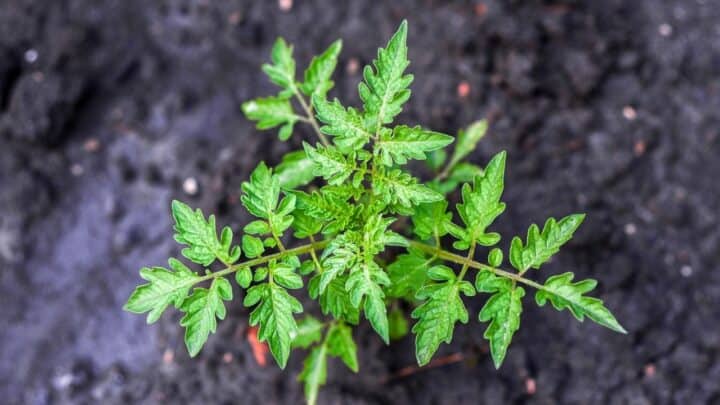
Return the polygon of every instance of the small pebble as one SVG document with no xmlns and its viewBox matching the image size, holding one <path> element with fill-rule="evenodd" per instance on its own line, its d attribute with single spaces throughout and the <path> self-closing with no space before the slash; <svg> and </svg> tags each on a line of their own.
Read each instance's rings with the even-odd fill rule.
<svg viewBox="0 0 720 405">
<path fill-rule="evenodd" d="M 39 55 L 38 51 L 32 48 L 27 50 L 24 54 L 24 58 L 27 62 L 32 64 L 32 63 L 36 62 L 39 56 Z"/>
<path fill-rule="evenodd" d="M 84 174 L 84 169 L 82 165 L 75 163 L 77 164 L 73 164 L 70 169 L 71 174 L 75 176 L 82 176 L 80 175 Z"/>
<path fill-rule="evenodd" d="M 692 267 L 688 265 L 683 265 L 680 270 L 681 275 L 684 277 L 689 277 L 692 275 L 693 271 Z"/>
<path fill-rule="evenodd" d="M 193 177 L 189 177 L 183 181 L 182 187 L 184 192 L 188 195 L 192 196 L 197 194 L 198 190 L 198 184 L 197 180 Z"/>
<path fill-rule="evenodd" d="M 242 15 L 240 11 L 236 11 L 231 13 L 228 17 L 228 22 L 232 25 L 234 26 L 239 24 L 242 19 Z"/>
<path fill-rule="evenodd" d="M 465 81 L 462 81 L 458 84 L 457 89 L 457 93 L 459 98 L 463 99 L 467 98 L 469 94 L 471 89 L 469 84 Z"/>
<path fill-rule="evenodd" d="M 651 363 L 644 366 L 643 370 L 646 377 L 650 378 L 654 376 L 656 372 L 656 368 L 654 364 Z"/>
<path fill-rule="evenodd" d="M 347 63 L 346 68 L 346 70 L 349 75 L 353 75 L 357 73 L 359 69 L 359 63 L 357 59 L 355 58 L 350 58 Z"/>
<path fill-rule="evenodd" d="M 622 112 L 623 116 L 628 120 L 635 120 L 637 117 L 637 113 L 635 109 L 631 106 L 627 106 L 623 107 Z"/>
<path fill-rule="evenodd" d="M 481 2 L 482 3 L 477 3 L 474 8 L 475 14 L 479 16 L 483 16 L 487 13 L 488 9 L 488 7 L 486 4 Z"/>
<path fill-rule="evenodd" d="M 527 378 L 525 381 L 525 385 L 526 393 L 529 395 L 534 395 L 536 392 L 536 381 L 532 378 Z"/>
<path fill-rule="evenodd" d="M 645 152 L 646 148 L 646 144 L 644 141 L 640 140 L 635 142 L 634 147 L 634 154 L 637 156 L 642 156 Z"/>
<path fill-rule="evenodd" d="M 225 364 L 230 363 L 233 361 L 233 354 L 229 352 L 225 352 L 222 358 L 222 360 Z"/>
<path fill-rule="evenodd" d="M 637 229 L 636 225 L 632 223 L 629 223 L 625 225 L 624 230 L 626 234 L 626 235 L 631 236 L 637 233 Z"/>
<path fill-rule="evenodd" d="M 70 373 L 66 373 L 55 377 L 52 380 L 52 384 L 54 388 L 58 390 L 62 390 L 66 389 L 71 386 L 74 380 L 74 376 Z"/>
<path fill-rule="evenodd" d="M 87 140 L 86 140 L 83 145 L 83 149 L 87 152 L 95 152 L 99 150 L 100 146 L 100 142 L 95 138 L 91 138 Z"/>
<path fill-rule="evenodd" d="M 658 31 L 661 36 L 666 37 L 670 36 L 671 35 L 673 31 L 673 27 L 667 23 L 663 23 L 658 27 Z"/>
<path fill-rule="evenodd" d="M 291 9 L 293 5 L 293 1 L 291 0 L 278 0 L 278 5 L 280 9 L 281 10 L 286 12 L 290 10 L 292 10 Z"/>
<path fill-rule="evenodd" d="M 171 364 L 174 360 L 174 352 L 170 349 L 166 349 L 163 354 L 162 361 L 163 363 L 167 365 Z"/>
</svg>

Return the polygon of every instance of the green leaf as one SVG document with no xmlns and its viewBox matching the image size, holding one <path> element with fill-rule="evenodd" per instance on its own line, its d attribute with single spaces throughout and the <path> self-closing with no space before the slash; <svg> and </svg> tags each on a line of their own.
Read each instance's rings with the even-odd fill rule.
<svg viewBox="0 0 720 405">
<path fill-rule="evenodd" d="M 339 357 L 345 364 L 348 368 L 357 373 L 359 368 L 357 357 L 357 348 L 352 335 L 352 328 L 344 323 L 335 324 L 328 333 L 327 342 L 328 352 L 333 356 Z"/>
<path fill-rule="evenodd" d="M 269 272 L 267 267 L 258 267 L 260 268 L 256 268 L 253 277 L 253 281 L 258 282 L 265 280 L 267 277 Z"/>
<path fill-rule="evenodd" d="M 345 230 L 352 219 L 356 211 L 356 207 L 347 202 L 347 197 L 343 197 L 329 191 L 327 186 L 322 189 L 309 194 L 298 191 L 293 192 L 298 201 L 298 208 L 305 214 L 317 220 L 323 228 L 323 233 L 333 234 Z"/>
<path fill-rule="evenodd" d="M 439 201 L 445 198 L 439 193 L 418 182 L 416 178 L 405 172 L 399 169 L 389 171 L 385 176 L 377 176 L 374 178 L 373 189 L 374 194 L 382 199 L 387 204 L 397 204 L 402 207 L 410 209 L 419 204 Z"/>
<path fill-rule="evenodd" d="M 347 233 L 338 236 L 330 242 L 323 252 L 321 259 L 322 261 L 323 272 L 320 276 L 319 287 L 319 292 L 323 293 L 332 280 L 340 276 L 355 265 L 360 255 L 360 249 L 353 239 L 352 234 Z"/>
<path fill-rule="evenodd" d="M 254 220 L 246 225 L 243 229 L 245 233 L 253 235 L 268 235 L 271 231 L 269 225 L 266 221 L 260 220 Z"/>
<path fill-rule="evenodd" d="M 271 262 L 269 269 L 270 273 L 277 284 L 288 289 L 297 289 L 302 288 L 303 284 L 301 276 L 295 272 L 295 268 L 287 263 L 277 263 Z"/>
<path fill-rule="evenodd" d="M 447 210 L 448 202 L 444 200 L 416 205 L 415 212 L 412 217 L 412 221 L 414 226 L 413 232 L 423 240 L 427 240 L 436 236 L 439 238 L 447 234 L 449 229 L 452 225 L 452 214 L 445 211 Z"/>
<path fill-rule="evenodd" d="M 175 221 L 175 240 L 179 243 L 189 246 L 181 251 L 184 257 L 196 263 L 206 266 L 210 264 L 217 258 L 225 264 L 229 265 L 237 261 L 241 254 L 240 247 L 236 246 L 232 247 L 233 231 L 228 227 L 224 227 L 220 237 L 217 236 L 215 218 L 212 214 L 206 221 L 201 209 L 193 210 L 188 206 L 174 199 L 172 203 L 172 214 Z"/>
<path fill-rule="evenodd" d="M 526 245 L 523 246 L 521 239 L 517 237 L 513 238 L 510 250 L 510 263 L 518 270 L 523 272 L 531 268 L 537 269 L 543 264 L 549 260 L 551 256 L 558 252 L 560 247 L 571 239 L 573 235 L 585 218 L 585 214 L 574 214 L 565 217 L 558 221 L 553 218 L 549 218 L 546 222 L 541 232 L 536 224 L 532 224 L 528 231 Z"/>
<path fill-rule="evenodd" d="M 438 281 L 451 281 L 456 280 L 456 276 L 454 271 L 448 267 L 443 265 L 437 265 L 428 269 L 428 277 L 433 280 Z"/>
<path fill-rule="evenodd" d="M 308 404 L 312 405 L 316 404 L 319 390 L 326 382 L 327 376 L 327 346 L 323 344 L 312 349 L 304 361 L 302 371 L 297 379 L 304 382 L 304 390 L 306 399 Z"/>
<path fill-rule="evenodd" d="M 453 168 L 476 148 L 477 144 L 485 135 L 487 131 L 488 125 L 487 120 L 481 120 L 473 123 L 464 131 L 459 131 L 455 148 L 448 167 Z"/>
<path fill-rule="evenodd" d="M 304 151 L 299 150 L 288 153 L 284 155 L 282 161 L 276 168 L 276 175 L 278 175 L 280 187 L 285 190 L 291 190 L 308 184 L 315 178 L 314 171 L 315 168 L 313 160 L 308 157 Z"/>
<path fill-rule="evenodd" d="M 347 157 L 335 147 L 331 146 L 323 147 L 322 145 L 315 148 L 304 142 L 303 145 L 308 157 L 315 163 L 314 174 L 323 177 L 331 185 L 339 185 L 345 182 L 352 174 L 356 166 L 354 155 Z"/>
<path fill-rule="evenodd" d="M 254 258 L 262 255 L 265 249 L 262 240 L 256 237 L 247 234 L 243 235 L 242 242 L 242 249 L 245 253 L 245 256 L 249 258 Z"/>
<path fill-rule="evenodd" d="M 361 149 L 370 139 L 372 135 L 364 126 L 364 121 L 361 113 L 351 107 L 346 109 L 336 98 L 333 102 L 326 101 L 325 98 L 318 95 L 314 95 L 312 101 L 316 114 L 317 119 L 324 124 L 320 129 L 322 133 L 329 135 L 334 137 L 333 141 L 341 152 L 347 153 Z"/>
<path fill-rule="evenodd" d="M 198 276 L 176 259 L 169 259 L 169 265 L 174 271 L 169 270 L 162 267 L 144 268 L 140 270 L 140 276 L 149 283 L 137 286 L 122 309 L 126 311 L 139 314 L 149 312 L 146 320 L 148 324 L 156 322 L 168 306 L 172 304 L 176 307 L 180 307 L 187 296 L 191 286 L 197 282 Z"/>
<path fill-rule="evenodd" d="M 299 347 L 305 349 L 318 342 L 322 339 L 322 332 L 326 325 L 308 314 L 298 322 L 298 328 L 292 342 L 293 347 Z"/>
<path fill-rule="evenodd" d="M 513 336 L 520 326 L 520 318 L 522 311 L 522 298 L 525 294 L 524 288 L 513 286 L 512 280 L 497 277 L 488 271 L 479 272 L 476 281 L 476 289 L 482 292 L 493 293 L 480 312 L 478 319 L 482 322 L 491 321 L 483 336 L 490 342 L 491 354 L 496 368 L 500 367 L 505 357 Z"/>
<path fill-rule="evenodd" d="M 309 66 L 305 71 L 304 76 L 304 83 L 300 84 L 300 89 L 305 95 L 310 96 L 314 94 L 323 96 L 333 87 L 334 83 L 331 79 L 332 74 L 336 68 L 338 56 L 342 48 L 342 40 L 337 40 L 330 45 L 328 49 L 318 56 L 313 57 Z"/>
<path fill-rule="evenodd" d="M 285 89 L 293 89 L 295 86 L 295 62 L 293 58 L 293 47 L 287 43 L 283 38 L 278 38 L 275 42 L 272 48 L 271 55 L 272 64 L 263 64 L 262 69 L 268 76 L 273 83 Z"/>
<path fill-rule="evenodd" d="M 453 137 L 441 133 L 425 130 L 418 126 L 412 127 L 402 125 L 394 128 L 394 131 L 381 131 L 380 141 L 377 144 L 377 149 L 380 152 L 381 160 L 386 166 L 401 165 L 407 163 L 408 159 L 426 160 L 426 153 L 441 149 L 453 142 Z"/>
<path fill-rule="evenodd" d="M 295 232 L 294 233 L 295 238 L 302 239 L 312 236 L 320 232 L 323 226 L 323 222 L 319 221 L 311 216 L 305 211 L 301 209 L 296 209 L 293 213 L 294 221 L 293 219 L 292 227 Z"/>
<path fill-rule="evenodd" d="M 259 341 L 266 341 L 279 366 L 284 369 L 290 354 L 293 337 L 297 332 L 297 324 L 292 314 L 303 312 L 302 304 L 295 298 L 288 294 L 285 289 L 275 284 L 264 283 L 252 287 L 248 290 L 243 302 L 246 308 L 258 304 L 251 314 L 249 320 L 251 326 L 259 325 L 258 334 Z"/>
<path fill-rule="evenodd" d="M 398 308 L 393 308 L 389 314 L 389 329 L 390 339 L 394 341 L 399 340 L 406 336 L 409 332 L 409 328 L 408 321 L 403 312 L 403 311 Z"/>
<path fill-rule="evenodd" d="M 407 36 L 407 21 L 403 21 L 397 31 L 389 41 L 386 47 L 378 50 L 378 56 L 373 62 L 374 69 L 370 66 L 366 66 L 363 71 L 364 82 L 359 84 L 359 94 L 364 106 L 367 122 L 367 128 L 376 133 L 381 125 L 391 123 L 396 115 L 400 114 L 403 104 L 409 99 L 411 91 L 407 88 L 413 80 L 413 75 L 403 75 L 408 65 L 406 40 Z"/>
<path fill-rule="evenodd" d="M 443 149 L 439 149 L 428 154 L 428 157 L 426 161 L 426 165 L 433 171 L 435 172 L 439 171 L 447 159 L 447 152 Z"/>
<path fill-rule="evenodd" d="M 252 281 L 253 277 L 251 269 L 246 266 L 235 273 L 235 279 L 238 285 L 244 289 L 247 289 L 250 285 Z"/>
<path fill-rule="evenodd" d="M 300 118 L 294 111 L 289 99 L 281 97 L 272 97 L 260 98 L 245 102 L 241 106 L 243 112 L 247 118 L 252 121 L 257 121 L 256 128 L 260 130 L 264 130 L 282 126 L 279 133 L 279 138 L 284 141 L 290 138 L 295 124 Z"/>
<path fill-rule="evenodd" d="M 457 205 L 458 213 L 467 227 L 466 242 L 470 243 L 474 240 L 482 245 L 487 246 L 497 243 L 497 238 L 490 237 L 485 232 L 486 228 L 505 210 L 505 204 L 500 201 L 504 186 L 504 175 L 506 152 L 500 152 L 489 163 L 482 176 L 475 179 L 473 188 L 468 184 L 463 185 L 462 194 L 463 203 Z"/>
<path fill-rule="evenodd" d="M 374 256 L 384 251 L 387 246 L 394 246 L 407 247 L 408 243 L 406 239 L 400 235 L 387 228 L 397 219 L 390 217 L 383 217 L 381 213 L 367 218 L 363 228 L 362 244 L 365 255 Z"/>
<path fill-rule="evenodd" d="M 592 297 L 583 296 L 587 293 L 593 290 L 596 286 L 597 282 L 592 279 L 588 279 L 573 283 L 574 273 L 567 272 L 563 274 L 552 276 L 546 281 L 543 289 L 538 291 L 535 296 L 535 300 L 539 306 L 544 306 L 548 299 L 557 310 L 569 309 L 576 319 L 583 321 L 585 316 L 597 323 L 619 333 L 628 333 L 619 323 L 608 309 L 604 305 L 602 300 Z"/>
<path fill-rule="evenodd" d="M 411 313 L 411 317 L 418 320 L 411 330 L 415 334 L 416 358 L 420 366 L 427 365 L 442 342 L 450 343 L 452 340 L 455 323 L 459 321 L 465 324 L 468 320 L 468 313 L 460 296 L 460 288 L 455 279 L 442 283 L 428 284 L 418 291 L 417 298 L 425 301 Z"/>
<path fill-rule="evenodd" d="M 429 185 L 436 190 L 444 194 L 447 194 L 456 190 L 457 186 L 463 183 L 471 183 L 475 178 L 483 175 L 483 169 L 473 164 L 465 162 L 461 162 L 454 166 L 450 172 L 446 180 L 442 181 L 436 180 L 430 183 Z"/>
<path fill-rule="evenodd" d="M 226 311 L 223 300 L 232 300 L 232 287 L 226 278 L 219 277 L 214 279 L 209 289 L 203 288 L 195 288 L 192 295 L 187 298 L 183 303 L 181 308 L 185 313 L 184 317 L 180 320 L 180 325 L 186 328 L 185 335 L 185 342 L 189 353 L 191 357 L 196 356 L 199 352 L 208 338 L 210 333 L 215 333 L 217 326 L 217 322 L 216 318 L 221 320 L 225 318 Z"/>
<path fill-rule="evenodd" d="M 397 298 L 404 297 L 414 297 L 416 291 L 418 291 L 428 281 L 427 272 L 430 265 L 434 259 L 429 259 L 420 251 L 413 249 L 409 249 L 407 254 L 400 254 L 395 261 L 387 267 L 388 275 L 391 281 L 390 286 L 387 291 L 388 296 Z"/>
<path fill-rule="evenodd" d="M 324 316 L 330 314 L 336 319 L 340 319 L 352 324 L 358 324 L 359 320 L 359 309 L 352 305 L 349 294 L 345 291 L 345 286 L 347 279 L 346 275 L 335 278 L 328 284 L 324 292 L 320 293 L 319 288 L 320 276 L 318 275 L 311 279 L 308 285 L 308 289 L 310 297 L 319 301 Z"/>
<path fill-rule="evenodd" d="M 276 235 L 282 235 L 286 229 L 288 229 L 292 224 L 294 217 L 291 215 L 294 211 L 296 207 L 296 196 L 289 194 L 281 200 L 276 211 L 270 215 L 269 223 L 272 233 Z"/>
<path fill-rule="evenodd" d="M 503 259 L 503 253 L 501 249 L 497 248 L 493 248 L 490 252 L 488 256 L 488 264 L 493 267 L 497 267 L 501 266 Z"/>
<path fill-rule="evenodd" d="M 261 162 L 252 173 L 250 177 L 250 181 L 242 183 L 242 190 L 244 193 L 240 199 L 243 204 L 252 215 L 264 219 L 269 219 L 271 215 L 276 209 L 278 204 L 280 189 L 279 178 L 273 174 L 271 169 L 268 168 L 264 162 Z"/>
<path fill-rule="evenodd" d="M 386 344 L 389 344 L 389 328 L 386 308 L 384 298 L 383 286 L 387 286 L 391 283 L 385 272 L 374 262 L 367 261 L 354 267 L 351 271 L 346 283 L 345 288 L 350 295 L 350 301 L 354 307 L 359 308 L 364 299 L 363 310 L 367 319 Z"/>
</svg>

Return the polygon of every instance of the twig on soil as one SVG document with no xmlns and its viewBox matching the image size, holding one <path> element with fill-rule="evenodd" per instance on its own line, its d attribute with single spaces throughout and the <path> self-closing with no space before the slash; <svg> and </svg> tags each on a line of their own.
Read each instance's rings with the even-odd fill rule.
<svg viewBox="0 0 720 405">
<path fill-rule="evenodd" d="M 247 331 L 247 338 L 250 345 L 252 349 L 253 355 L 255 360 L 260 367 L 265 367 L 267 364 L 267 358 L 266 356 L 269 351 L 267 344 L 259 341 L 257 335 L 258 330 L 257 327 L 250 327 Z"/>
<path fill-rule="evenodd" d="M 417 366 L 407 366 L 388 376 L 387 376 L 381 380 L 381 384 L 386 384 L 395 380 L 407 377 L 422 371 L 447 365 L 457 363 L 463 361 L 465 358 L 464 353 L 458 352 L 446 356 L 435 359 L 426 365 L 421 367 Z"/>
</svg>

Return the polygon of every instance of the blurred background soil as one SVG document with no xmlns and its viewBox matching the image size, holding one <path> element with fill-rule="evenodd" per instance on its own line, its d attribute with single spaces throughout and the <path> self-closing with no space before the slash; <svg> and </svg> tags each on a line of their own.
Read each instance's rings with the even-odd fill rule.
<svg viewBox="0 0 720 405">
<path fill-rule="evenodd" d="M 353 105 L 359 104 L 356 88 L 362 70 L 404 17 L 408 18 L 413 97 L 398 120 L 452 133 L 481 117 L 491 117 L 491 131 L 470 160 L 482 164 L 503 148 L 509 152 L 505 213 L 495 228 L 504 235 L 523 232 L 531 222 L 579 211 L 589 214 L 577 237 L 537 278 L 565 271 L 600 280 L 598 293 L 630 332 L 626 337 L 527 301 L 521 326 L 502 369 L 494 370 L 477 321 L 457 327 L 453 344 L 441 347 L 438 357 L 460 352 L 466 360 L 397 378 L 391 377 L 414 362 L 412 337 L 385 348 L 366 323 L 356 330 L 362 369 L 356 376 L 334 361 L 319 403 L 380 404 L 668 404 L 720 404 L 720 4 L 719 0 L 473 1 L 390 1 L 86 0 L 3 0 L 0 4 L 0 396 L 8 404 L 85 403 L 119 404 L 300 403 L 302 394 L 297 378 L 303 354 L 294 353 L 287 370 L 257 366 L 246 338 L 248 312 L 236 296 L 225 319 L 197 359 L 188 359 L 173 310 L 156 325 L 146 327 L 144 317 L 125 313 L 120 308 L 139 280 L 137 270 L 144 265 L 161 265 L 178 250 L 171 237 L 170 199 L 175 197 L 219 215 L 219 222 L 239 229 L 249 218 L 238 202 L 239 185 L 261 158 L 272 164 L 312 133 L 303 127 L 289 144 L 278 141 L 274 132 L 260 133 L 240 114 L 241 102 L 276 91 L 259 69 L 277 35 L 292 41 L 300 67 L 337 37 L 345 40 L 332 94 Z M 466 300 L 476 314 L 484 300 Z"/>
</svg>

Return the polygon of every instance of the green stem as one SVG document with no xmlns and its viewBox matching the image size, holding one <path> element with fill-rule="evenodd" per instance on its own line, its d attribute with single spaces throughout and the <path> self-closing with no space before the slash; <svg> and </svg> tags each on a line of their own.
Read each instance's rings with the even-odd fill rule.
<svg viewBox="0 0 720 405">
<path fill-rule="evenodd" d="M 451 162 L 447 165 L 446 165 L 444 169 L 436 176 L 434 180 L 439 180 L 437 181 L 443 180 L 448 176 L 450 172 L 454 165 L 455 164 L 451 165 L 452 162 Z"/>
<path fill-rule="evenodd" d="M 304 120 L 311 125 L 319 138 L 321 142 L 324 146 L 328 146 L 329 142 L 326 136 L 321 132 L 318 124 L 312 112 L 311 108 L 303 96 L 296 87 L 294 93 L 302 108 L 307 116 L 307 120 Z"/>
<path fill-rule="evenodd" d="M 193 280 L 193 284 L 199 283 L 205 281 L 228 275 L 243 268 L 252 267 L 289 256 L 306 254 L 316 249 L 323 249 L 328 243 L 328 241 L 321 241 L 304 245 L 279 252 L 238 263 L 228 267 L 222 270 L 211 273 Z"/>
<path fill-rule="evenodd" d="M 459 282 L 463 280 L 466 273 L 469 267 L 469 262 L 471 262 L 474 257 L 476 248 L 476 242 L 474 238 L 473 239 L 473 240 L 467 254 L 466 261 L 462 264 L 462 268 L 460 273 L 457 279 L 458 281 Z"/>
<path fill-rule="evenodd" d="M 322 266 L 319 260 L 318 259 L 316 252 L 314 248 L 311 248 L 310 253 L 312 259 L 316 267 L 316 270 L 320 275 L 323 271 Z M 311 242 L 311 245 L 314 245 L 316 242 L 312 234 L 311 236 L 310 234 L 309 238 Z"/>
<path fill-rule="evenodd" d="M 286 251 L 284 250 L 286 250 L 283 243 L 282 242 L 279 237 L 273 230 L 274 229 L 273 224 L 270 215 L 268 219 L 268 224 L 271 230 L 271 234 L 277 245 L 281 253 Z"/>
<path fill-rule="evenodd" d="M 532 287 L 539 290 L 547 290 L 544 286 L 532 280 L 523 277 L 517 274 L 481 263 L 453 253 L 428 245 L 424 243 L 410 240 L 409 242 L 411 246 L 430 254 L 435 254 L 440 259 L 448 261 L 479 270 L 484 271 L 488 271 L 498 276 L 508 278 L 512 280 Z"/>
</svg>

